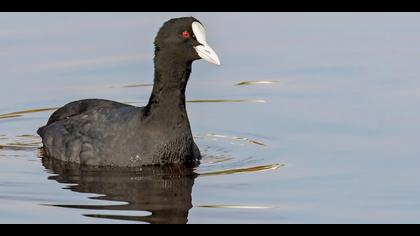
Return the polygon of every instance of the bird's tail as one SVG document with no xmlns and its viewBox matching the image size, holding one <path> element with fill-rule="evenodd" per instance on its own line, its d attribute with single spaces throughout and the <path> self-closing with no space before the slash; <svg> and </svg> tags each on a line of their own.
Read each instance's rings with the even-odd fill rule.
<svg viewBox="0 0 420 236">
<path fill-rule="evenodd" d="M 45 132 L 45 130 L 46 126 L 44 126 L 40 127 L 37 131 L 38 135 L 42 137 L 43 139 Z"/>
</svg>

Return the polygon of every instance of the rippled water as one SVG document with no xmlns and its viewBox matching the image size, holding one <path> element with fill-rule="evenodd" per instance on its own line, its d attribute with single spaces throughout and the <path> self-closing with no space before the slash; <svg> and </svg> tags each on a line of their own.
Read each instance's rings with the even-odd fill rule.
<svg viewBox="0 0 420 236">
<path fill-rule="evenodd" d="M 420 87 L 418 59 L 420 55 L 420 14 L 409 13 L 0 13 L 0 69 L 2 73 L 0 92 L 0 223 L 313 223 L 418 223 L 420 216 L 420 176 L 419 121 Z M 104 98 L 141 106 L 147 101 L 151 90 L 152 74 L 153 40 L 158 28 L 167 18 L 193 14 L 207 26 L 210 42 L 219 55 L 223 66 L 217 67 L 201 61 L 195 62 L 187 93 L 189 117 L 195 138 L 204 156 L 202 164 L 193 170 L 182 166 L 125 169 L 104 169 L 70 166 L 43 158 L 40 139 L 36 134 L 37 128 L 45 123 L 55 109 L 71 101 L 86 98 Z"/>
</svg>

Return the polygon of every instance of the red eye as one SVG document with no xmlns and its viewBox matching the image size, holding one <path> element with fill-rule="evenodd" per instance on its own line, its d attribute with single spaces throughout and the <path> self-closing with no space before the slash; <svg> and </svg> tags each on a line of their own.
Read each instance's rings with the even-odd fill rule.
<svg viewBox="0 0 420 236">
<path fill-rule="evenodd" d="M 188 31 L 184 31 L 182 34 L 183 37 L 185 38 L 189 38 L 190 37 L 190 33 Z"/>
</svg>

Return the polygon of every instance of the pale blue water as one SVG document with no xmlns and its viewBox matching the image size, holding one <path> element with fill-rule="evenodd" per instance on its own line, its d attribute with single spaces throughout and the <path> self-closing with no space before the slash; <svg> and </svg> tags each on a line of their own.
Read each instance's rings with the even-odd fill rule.
<svg viewBox="0 0 420 236">
<path fill-rule="evenodd" d="M 187 93 L 188 100 L 245 100 L 237 101 L 188 103 L 190 121 L 199 146 L 206 156 L 195 172 L 201 175 L 196 178 L 175 176 L 175 183 L 160 178 L 163 174 L 133 173 L 60 172 L 60 168 L 44 167 L 39 156 L 40 141 L 35 130 L 45 123 L 52 111 L 0 115 L 0 223 L 150 223 L 187 221 L 191 223 L 419 223 L 420 217 L 420 109 L 420 14 L 416 13 L 0 13 L 0 113 L 4 114 L 33 109 L 55 108 L 73 100 L 95 97 L 143 105 L 148 99 L 151 87 L 125 87 L 133 85 L 152 83 L 153 38 L 165 19 L 191 14 L 201 20 L 207 29 L 210 43 L 221 59 L 222 66 L 218 67 L 202 61 L 195 62 Z M 269 81 L 269 84 L 235 85 L 245 81 Z M 181 213 L 168 213 L 175 206 L 182 208 Z M 104 210 L 94 206 L 105 205 Z"/>
</svg>

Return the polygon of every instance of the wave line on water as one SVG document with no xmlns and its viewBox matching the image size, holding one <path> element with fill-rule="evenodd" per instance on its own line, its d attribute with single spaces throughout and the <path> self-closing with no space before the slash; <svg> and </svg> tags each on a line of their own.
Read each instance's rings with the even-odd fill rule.
<svg viewBox="0 0 420 236">
<path fill-rule="evenodd" d="M 258 141 L 251 139 L 243 137 L 231 136 L 223 135 L 219 134 L 215 134 L 207 133 L 209 134 L 199 135 L 195 136 L 198 138 L 208 138 L 215 139 L 220 138 L 227 139 L 231 140 L 244 141 L 248 143 L 257 145 L 262 146 L 267 146 L 266 144 L 260 141 Z"/>
<path fill-rule="evenodd" d="M 205 99 L 201 100 L 192 100 L 186 101 L 189 103 L 267 103 L 267 101 L 266 100 L 258 99 Z"/>
<path fill-rule="evenodd" d="M 3 114 L 0 114 L 0 119 L 4 119 L 15 118 L 21 117 L 27 114 L 34 113 L 44 112 L 49 111 L 56 110 L 59 108 L 39 108 L 35 109 L 31 109 L 14 112 L 7 113 Z"/>
<path fill-rule="evenodd" d="M 13 145 L 5 144 L 7 145 L 0 144 L 0 149 L 6 150 L 19 151 L 31 151 L 36 150 L 40 147 L 39 146 L 19 145 Z"/>
<path fill-rule="evenodd" d="M 265 206 L 247 205 L 199 205 L 195 207 L 204 208 L 210 208 L 227 209 L 271 209 L 275 207 L 270 206 Z"/>
<path fill-rule="evenodd" d="M 42 145 L 41 139 L 39 136 L 35 135 L 24 134 L 22 135 L 17 135 L 12 138 L 13 137 L 8 137 L 5 135 L 1 136 L 0 140 L 2 141 L 0 144 L 0 149 L 6 150 L 21 151 L 32 151 L 37 149 L 41 147 Z"/>
<path fill-rule="evenodd" d="M 125 85 L 121 88 L 131 88 L 146 87 L 151 87 L 154 85 L 152 84 L 135 84 L 131 85 Z"/>
<path fill-rule="evenodd" d="M 279 83 L 279 81 L 271 81 L 265 80 L 262 80 L 258 81 L 243 81 L 236 84 L 235 84 L 236 86 L 253 85 L 257 85 L 270 84 Z"/>
<path fill-rule="evenodd" d="M 280 168 L 285 166 L 285 164 L 272 164 L 270 165 L 265 165 L 250 167 L 239 168 L 229 169 L 217 171 L 212 171 L 200 173 L 198 173 L 200 177 L 201 176 L 211 176 L 226 175 L 230 174 L 247 173 L 260 172 L 265 171 L 276 170 Z"/>
</svg>

